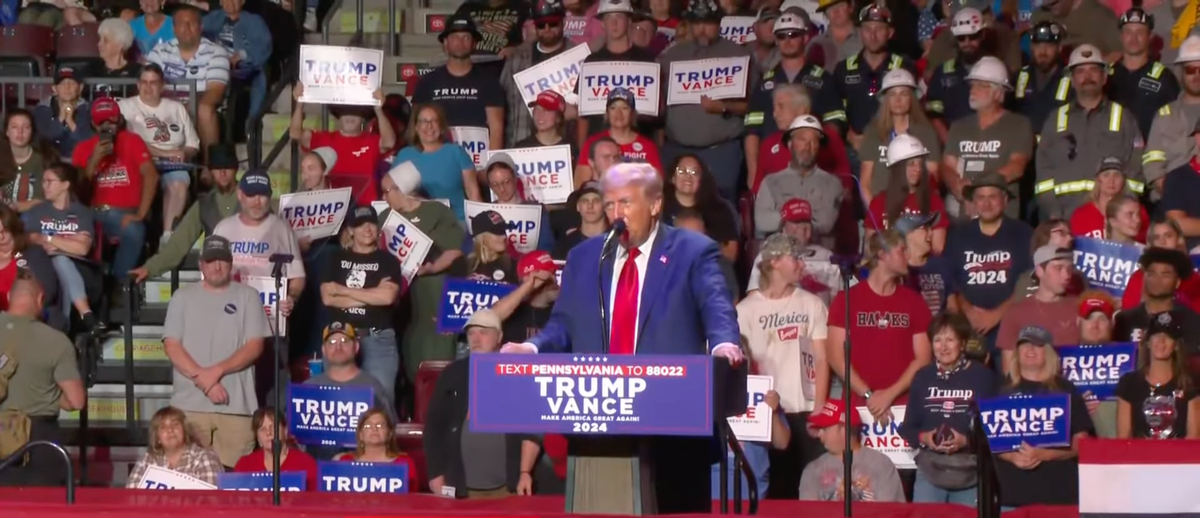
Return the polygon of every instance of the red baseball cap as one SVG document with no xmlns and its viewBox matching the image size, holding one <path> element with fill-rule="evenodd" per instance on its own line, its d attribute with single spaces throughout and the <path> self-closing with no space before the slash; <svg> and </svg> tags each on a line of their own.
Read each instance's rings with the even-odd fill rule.
<svg viewBox="0 0 1200 518">
<path fill-rule="evenodd" d="M 783 221 L 797 223 L 812 222 L 812 211 L 811 204 L 806 200 L 797 198 L 793 198 L 784 203 L 781 209 L 781 217 Z"/>
<path fill-rule="evenodd" d="M 821 429 L 844 423 L 845 413 L 844 401 L 837 399 L 831 399 L 826 402 L 823 408 L 811 415 L 808 420 L 808 424 L 814 428 Z M 857 428 L 862 425 L 862 420 L 857 411 L 851 411 L 851 425 Z"/>
<path fill-rule="evenodd" d="M 553 274 L 557 271 L 558 267 L 554 262 L 551 256 L 548 252 L 537 250 L 524 255 L 519 261 L 517 270 L 520 278 L 524 278 L 537 271 L 545 271 Z"/>
<path fill-rule="evenodd" d="M 555 111 L 560 113 L 564 113 L 566 108 L 566 103 L 564 98 L 560 93 L 550 90 L 539 93 L 534 102 L 530 103 L 529 107 L 539 106 L 546 110 Z"/>
<path fill-rule="evenodd" d="M 1079 307 L 1079 316 L 1084 319 L 1089 319 L 1094 312 L 1102 312 L 1106 318 L 1111 319 L 1115 312 L 1115 307 L 1111 301 L 1096 295 L 1092 295 L 1081 299 Z"/>
<path fill-rule="evenodd" d="M 98 125 L 105 122 L 117 122 L 121 114 L 118 102 L 110 97 L 102 97 L 93 101 L 91 112 L 92 123 Z"/>
</svg>

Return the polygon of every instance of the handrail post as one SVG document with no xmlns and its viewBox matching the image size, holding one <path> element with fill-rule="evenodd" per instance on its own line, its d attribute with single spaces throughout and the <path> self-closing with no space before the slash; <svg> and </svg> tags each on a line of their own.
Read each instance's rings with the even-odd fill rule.
<svg viewBox="0 0 1200 518">
<path fill-rule="evenodd" d="M 0 471 L 6 469 L 24 458 L 25 454 L 35 447 L 42 446 L 47 446 L 52 448 L 58 452 L 61 459 L 64 461 L 66 470 L 66 503 L 72 506 L 75 502 L 75 490 L 74 471 L 72 462 L 68 452 L 60 445 L 54 442 L 43 440 L 38 440 L 27 443 L 7 458 L 0 462 Z"/>
<path fill-rule="evenodd" d="M 124 357 L 126 413 L 126 423 L 128 431 L 132 434 L 136 432 L 137 426 L 135 415 L 136 401 L 134 390 L 135 386 L 134 349 L 133 327 L 136 298 L 134 292 L 138 285 L 132 276 L 127 279 L 126 309 L 124 313 L 123 338 L 125 346 Z"/>
</svg>

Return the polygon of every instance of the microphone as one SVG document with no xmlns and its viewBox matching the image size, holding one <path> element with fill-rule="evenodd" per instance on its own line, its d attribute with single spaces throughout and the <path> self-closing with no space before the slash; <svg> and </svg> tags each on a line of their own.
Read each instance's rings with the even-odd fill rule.
<svg viewBox="0 0 1200 518">
<path fill-rule="evenodd" d="M 625 233 L 626 229 L 626 224 L 624 219 L 619 219 L 614 221 L 610 229 L 606 235 L 602 246 L 601 261 L 607 257 L 612 250 L 612 242 L 614 238 Z"/>
<path fill-rule="evenodd" d="M 289 264 L 294 260 L 294 256 L 292 254 L 278 253 L 274 253 L 269 258 L 269 262 L 273 264 L 272 276 L 276 278 L 281 278 L 284 274 L 283 269 L 285 265 Z"/>
</svg>

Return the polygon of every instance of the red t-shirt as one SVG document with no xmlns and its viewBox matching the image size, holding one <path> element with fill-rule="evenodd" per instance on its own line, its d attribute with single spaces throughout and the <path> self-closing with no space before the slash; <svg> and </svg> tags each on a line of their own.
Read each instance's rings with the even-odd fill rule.
<svg viewBox="0 0 1200 518">
<path fill-rule="evenodd" d="M 830 305 L 828 325 L 848 330 L 852 341 L 851 356 L 851 366 L 873 392 L 894 385 L 915 358 L 912 342 L 914 335 L 924 335 L 932 318 L 927 304 L 919 293 L 905 286 L 898 286 L 893 294 L 885 297 L 874 292 L 864 280 L 850 289 L 850 301 L 852 318 L 847 318 L 845 307 L 846 291 L 839 292 Z M 907 393 L 897 397 L 893 404 L 900 405 L 907 402 Z M 866 404 L 856 393 L 852 402 L 858 407 Z"/>
<path fill-rule="evenodd" d="M 758 159 L 758 175 L 753 186 L 753 192 L 757 193 L 762 182 L 765 177 L 783 170 L 788 167 L 791 157 L 790 151 L 786 145 L 782 143 L 782 130 L 766 137 L 761 140 Z M 817 166 L 825 171 L 840 177 L 846 182 L 852 182 L 849 161 L 845 143 L 837 131 L 830 130 L 826 134 L 826 143 L 819 148 L 817 159 Z"/>
<path fill-rule="evenodd" d="M 8 294 L 17 277 L 18 269 L 17 262 L 18 264 L 19 254 L 14 254 L 13 260 L 5 267 L 0 270 L 0 311 L 7 311 L 8 307 Z"/>
<path fill-rule="evenodd" d="M 886 196 L 882 194 L 873 198 L 869 206 L 872 217 L 865 221 L 866 228 L 879 231 L 879 225 L 886 229 L 889 225 L 886 219 Z M 934 229 L 945 229 L 949 227 L 949 219 L 944 208 L 944 203 L 938 195 L 930 195 L 929 211 L 941 214 L 938 222 L 934 225 Z M 919 203 L 915 194 L 910 193 L 905 203 L 905 207 L 901 214 L 921 214 Z"/>
<path fill-rule="evenodd" d="M 317 491 L 318 486 L 317 471 L 317 463 L 315 459 L 305 452 L 298 449 L 289 447 L 280 467 L 280 472 L 304 472 L 306 476 L 306 491 Z M 233 472 L 242 473 L 253 473 L 270 471 L 265 468 L 265 451 L 260 448 L 238 459 Z"/>
<path fill-rule="evenodd" d="M 379 199 L 375 179 L 375 171 L 380 159 L 379 135 L 367 132 L 353 137 L 346 136 L 337 131 L 313 131 L 310 141 L 310 150 L 322 147 L 331 147 L 338 155 L 334 166 L 328 173 L 331 187 L 336 188 L 353 187 L 352 198 L 357 205 L 364 206 L 375 200 Z"/>
<path fill-rule="evenodd" d="M 1070 217 L 1069 222 L 1070 231 L 1073 236 L 1103 239 L 1106 219 L 1095 203 L 1089 202 L 1077 208 Z M 1150 222 L 1145 206 L 1140 206 L 1140 226 L 1137 241 L 1143 243 L 1146 239 Z"/>
<path fill-rule="evenodd" d="M 143 140 L 135 133 L 125 130 L 116 132 L 113 153 L 101 163 L 92 182 L 93 187 L 92 206 L 96 207 L 104 205 L 125 209 L 136 209 L 141 205 L 142 189 L 142 177 L 140 169 L 143 164 L 151 160 L 149 152 Z M 84 169 L 99 142 L 98 134 L 77 145 L 73 152 L 71 163 L 80 169 Z"/>
<path fill-rule="evenodd" d="M 1181 282 L 1179 287 L 1176 291 L 1176 301 L 1200 313 L 1200 275 L 1193 274 Z M 1121 300 L 1121 308 L 1125 310 L 1134 308 L 1141 304 L 1144 286 L 1144 280 L 1143 271 L 1139 269 L 1131 275 Z"/>
<path fill-rule="evenodd" d="M 648 163 L 663 175 L 668 176 L 663 170 L 659 150 L 654 142 L 642 135 L 638 134 L 633 142 L 626 144 L 619 144 L 622 156 L 628 160 Z M 586 161 L 590 166 L 590 149 L 596 140 L 605 137 L 611 137 L 609 130 L 604 130 L 593 135 L 586 140 L 580 151 L 581 162 Z"/>
</svg>

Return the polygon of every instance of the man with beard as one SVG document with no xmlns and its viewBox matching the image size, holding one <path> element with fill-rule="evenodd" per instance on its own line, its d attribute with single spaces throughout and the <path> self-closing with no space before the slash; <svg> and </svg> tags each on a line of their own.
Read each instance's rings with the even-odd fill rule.
<svg viewBox="0 0 1200 518">
<path fill-rule="evenodd" d="M 903 68 L 916 75 L 916 70 L 911 61 L 900 55 L 889 51 L 888 46 L 894 32 L 891 22 L 891 15 L 887 8 L 874 4 L 864 7 L 859 15 L 860 27 L 858 31 L 861 37 L 863 49 L 857 54 L 848 57 L 837 65 L 834 71 L 834 83 L 838 88 L 840 97 L 844 102 L 849 129 L 847 140 L 855 149 L 859 149 L 863 135 L 878 109 L 879 104 L 876 95 L 882 87 L 883 76 L 892 70 Z"/>
<path fill-rule="evenodd" d="M 1008 74 L 1001 60 L 986 55 L 976 63 L 967 78 L 970 85 L 969 104 L 974 112 L 953 123 L 948 134 L 940 171 L 941 177 L 952 197 L 947 200 L 946 209 L 951 215 L 964 216 L 971 214 L 969 210 L 961 210 L 963 199 L 963 188 L 984 173 L 1000 173 L 1009 184 L 1009 195 L 1005 213 L 1010 217 L 1018 217 L 1020 202 L 1018 185 L 1033 151 L 1033 133 L 1027 118 L 1004 109 L 1005 96 L 1010 87 Z"/>
<path fill-rule="evenodd" d="M 1179 66 L 1182 83 L 1182 91 L 1178 99 L 1160 108 L 1151 126 L 1143 159 L 1143 172 L 1152 189 L 1151 196 L 1161 196 L 1163 180 L 1168 172 L 1187 164 L 1195 154 L 1196 148 L 1190 131 L 1200 119 L 1200 36 L 1193 35 L 1188 37 L 1180 47 L 1175 64 Z"/>
<path fill-rule="evenodd" d="M 258 407 L 255 391 L 256 379 L 254 365 L 264 351 L 264 339 L 272 334 L 257 290 L 232 280 L 234 258 L 232 242 L 223 236 L 213 235 L 205 239 L 200 256 L 201 282 L 182 287 L 171 296 L 164 325 L 164 350 L 174 369 L 171 405 L 185 412 L 200 445 L 214 450 L 226 467 L 235 465 L 238 459 L 251 451 L 256 440 L 251 425 L 251 416 Z M 267 380 L 271 378 L 270 371 L 260 371 Z"/>
<path fill-rule="evenodd" d="M 160 246 L 158 253 L 148 259 L 144 265 L 131 271 L 130 274 L 138 283 L 149 277 L 155 277 L 177 267 L 191 250 L 196 241 L 203 235 L 212 235 L 218 223 L 238 212 L 237 173 L 238 163 L 234 144 L 216 144 L 209 147 L 208 171 L 213 181 L 213 188 L 199 196 L 182 218 L 169 239 Z"/>
<path fill-rule="evenodd" d="M 530 11 L 529 5 L 519 0 L 489 0 L 481 2 L 464 2 L 454 15 L 469 18 L 480 29 L 481 37 L 475 49 L 476 54 L 498 55 L 501 59 L 507 57 L 522 41 L 522 27 Z"/>
<path fill-rule="evenodd" d="M 1020 37 L 1007 22 L 997 20 L 996 16 L 992 8 L 992 3 L 986 0 L 951 0 L 952 11 L 947 15 L 956 15 L 961 10 L 972 9 L 981 13 L 983 30 L 978 34 L 984 54 L 991 55 L 1003 61 L 1008 70 L 1014 72 L 1022 65 L 1022 54 Z M 961 41 L 958 34 L 951 31 L 941 31 L 932 43 L 927 59 L 929 64 L 936 65 L 953 59 L 956 47 L 956 40 Z M 930 77 L 932 70 L 926 70 L 926 80 Z"/>
<path fill-rule="evenodd" d="M 505 92 L 508 106 L 505 128 L 505 148 L 511 148 L 518 142 L 530 136 L 535 130 L 530 110 L 520 108 L 527 104 L 521 94 L 521 86 L 516 84 L 514 75 L 518 72 L 528 69 L 560 54 L 576 44 L 564 39 L 564 20 L 565 12 L 559 0 L 540 0 L 534 10 L 532 23 L 537 35 L 536 40 L 526 42 L 515 48 L 509 55 L 501 74 L 501 85 Z M 575 117 L 572 112 L 570 118 Z"/>
<path fill-rule="evenodd" d="M 724 199 L 732 202 L 736 200 L 739 175 L 744 161 L 741 137 L 744 129 L 743 120 L 748 104 L 744 98 L 715 100 L 701 95 L 700 104 L 669 105 L 666 109 L 665 141 L 662 149 L 664 162 L 670 163 L 683 154 L 695 154 L 712 172 L 719 192 Z M 672 83 L 668 72 L 674 62 L 750 56 L 751 48 L 737 44 L 720 36 L 721 11 L 714 0 L 692 0 L 685 15 L 692 36 L 691 40 L 677 44 L 663 53 L 658 60 L 662 71 L 663 85 Z"/>
<path fill-rule="evenodd" d="M 834 236 L 830 233 L 837 221 L 844 191 L 842 183 L 837 177 L 817 167 L 816 157 L 823 133 L 819 120 L 810 115 L 796 117 L 783 138 L 792 154 L 792 161 L 786 169 L 764 179 L 755 201 L 755 227 L 760 236 L 778 231 L 782 223 L 781 209 L 790 199 L 802 199 L 809 202 L 812 214 L 813 241 L 826 248 L 833 248 Z"/>
<path fill-rule="evenodd" d="M 1066 30 L 1054 21 L 1043 21 L 1034 26 L 1030 32 L 1031 48 L 1031 64 L 1025 66 L 1017 73 L 1015 96 L 1017 111 L 1029 119 L 1030 124 L 1034 131 L 1040 131 L 1046 119 L 1053 110 L 1068 101 L 1072 95 L 1070 78 L 1063 74 L 1061 63 L 1061 43 Z"/>
<path fill-rule="evenodd" d="M 1118 60 L 1122 49 L 1121 32 L 1111 30 L 1118 27 L 1119 22 L 1116 14 L 1103 3 L 1097 0 L 1045 0 L 1039 8 L 1032 13 L 1031 21 L 1036 24 L 1047 20 L 1056 22 L 1069 30 L 1063 41 L 1064 46 L 1076 48 L 1084 44 L 1096 46 L 1101 51 L 1105 62 L 1110 63 Z"/>
<path fill-rule="evenodd" d="M 1144 189 L 1140 161 L 1135 158 L 1141 154 L 1142 138 L 1135 116 L 1119 104 L 1106 98 L 1103 88 L 1107 79 L 1106 64 L 1099 49 L 1088 43 L 1074 49 L 1068 62 L 1075 99 L 1059 108 L 1045 121 L 1036 153 L 1036 181 L 1034 191 L 1043 220 L 1050 218 L 1067 219 L 1078 206 L 1088 201 L 1094 186 L 1094 178 L 1102 158 L 1117 157 L 1126 163 L 1125 176 L 1132 190 L 1140 194 Z"/>
<path fill-rule="evenodd" d="M 1162 62 L 1152 60 L 1150 53 L 1150 41 L 1155 20 L 1140 7 L 1132 7 L 1119 19 L 1123 52 L 1121 60 L 1109 66 L 1109 96 L 1135 114 L 1143 136 L 1148 135 L 1156 112 L 1164 105 L 1177 99 L 1180 92 L 1178 80 Z"/>
<path fill-rule="evenodd" d="M 782 15 L 781 11 L 777 8 L 769 5 L 765 5 L 759 9 L 756 21 L 753 27 L 755 38 L 751 62 L 757 70 L 771 70 L 779 63 L 779 53 L 775 45 L 774 26 L 775 21 Z"/>
<path fill-rule="evenodd" d="M 560 288 L 556 280 L 557 266 L 549 254 L 543 251 L 535 251 L 523 256 L 518 263 L 518 277 L 521 282 L 518 288 L 498 301 L 490 309 L 503 321 L 503 336 L 508 340 L 522 342 L 538 334 L 549 320 L 552 308 L 560 293 Z"/>
<path fill-rule="evenodd" d="M 446 19 L 444 29 L 438 36 L 448 60 L 444 66 L 436 68 L 420 79 L 412 99 L 413 104 L 437 104 L 444 110 L 448 126 L 486 128 L 489 132 L 489 149 L 500 149 L 504 148 L 505 102 L 504 94 L 495 75 L 473 64 L 471 58 L 475 45 L 483 38 L 471 18 L 460 14 L 456 14 Z"/>
<path fill-rule="evenodd" d="M 937 66 L 932 75 L 926 98 L 926 109 L 942 141 L 946 141 L 948 128 L 954 122 L 970 113 L 970 88 L 966 76 L 983 55 L 982 49 L 984 33 L 983 15 L 977 10 L 972 8 L 962 8 L 954 16 L 950 29 L 957 40 L 958 52 L 956 56 Z"/>
</svg>

